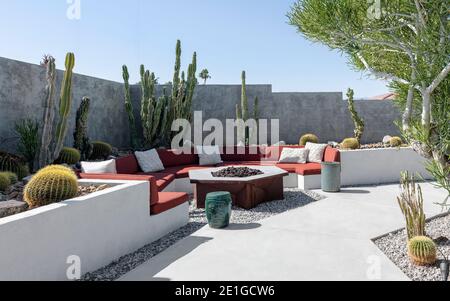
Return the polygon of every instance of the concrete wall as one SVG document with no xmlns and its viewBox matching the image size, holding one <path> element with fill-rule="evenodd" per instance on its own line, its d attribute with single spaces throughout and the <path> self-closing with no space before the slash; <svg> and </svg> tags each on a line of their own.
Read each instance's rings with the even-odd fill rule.
<svg viewBox="0 0 450 301">
<path fill-rule="evenodd" d="M 94 271 L 107 265 L 123 256 L 135 251 L 143 246 L 153 242 L 187 224 L 189 217 L 189 205 L 186 203 L 160 214 L 150 216 L 149 199 L 149 182 L 121 181 L 103 181 L 81 180 L 86 185 L 93 183 L 100 184 L 104 183 L 117 185 L 112 188 L 85 196 L 46 206 L 8 217 L 0 219 L 0 281 L 67 281 L 67 270 L 73 264 L 67 262 L 69 256 L 79 256 L 82 275 Z"/>
<path fill-rule="evenodd" d="M 340 141 L 344 138 L 352 135 L 353 127 L 342 93 L 272 93 L 272 85 L 248 85 L 247 90 L 251 108 L 253 105 L 253 99 L 258 95 L 260 102 L 260 118 L 280 118 L 280 139 L 290 143 L 297 143 L 300 136 L 305 133 L 312 132 L 318 135 L 323 142 L 334 140 Z M 42 119 L 43 113 L 42 105 L 45 85 L 45 70 L 41 66 L 0 58 L 0 149 L 14 151 L 16 144 L 16 139 L 6 139 L 15 137 L 13 130 L 14 122 L 22 118 Z M 76 110 L 84 95 L 92 98 L 92 107 L 89 119 L 89 134 L 91 139 L 106 141 L 118 147 L 129 147 L 129 128 L 123 103 L 124 99 L 123 84 L 82 75 L 75 74 L 73 81 L 73 104 L 66 144 L 71 145 L 73 140 L 72 136 Z M 204 119 L 215 118 L 222 120 L 235 118 L 235 105 L 240 102 L 241 85 L 198 85 L 193 102 L 193 109 L 203 111 Z M 366 130 L 363 142 L 378 142 L 387 134 L 399 134 L 393 122 L 401 116 L 390 101 L 357 101 L 357 109 L 366 120 Z M 131 87 L 136 116 L 139 121 L 140 87 L 135 85 Z M 59 85 L 63 73 L 59 70 L 57 92 L 59 96 Z M 158 87 L 158 93 L 162 92 L 163 87 Z"/>
</svg>

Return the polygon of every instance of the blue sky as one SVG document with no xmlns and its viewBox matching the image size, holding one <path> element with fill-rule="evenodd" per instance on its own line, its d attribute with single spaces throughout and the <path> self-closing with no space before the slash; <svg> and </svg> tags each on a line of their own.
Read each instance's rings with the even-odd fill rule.
<svg viewBox="0 0 450 301">
<path fill-rule="evenodd" d="M 0 32 L 3 42 L 0 48 L 0 56 L 38 64 L 44 53 L 49 53 L 56 57 L 58 68 L 62 68 L 65 53 L 72 50 L 76 55 L 76 72 L 121 82 L 121 65 L 129 65 L 132 83 L 138 81 L 138 67 L 142 63 L 157 74 L 162 83 L 172 79 L 174 59 L 174 48 L 177 39 L 181 39 L 183 50 L 183 68 L 187 68 L 193 52 L 197 50 L 199 69 L 208 68 L 212 76 L 211 84 L 239 84 L 241 70 L 247 70 L 248 84 L 273 84 L 274 91 L 344 91 L 349 87 L 354 88 L 358 98 L 387 93 L 386 83 L 368 79 L 366 75 L 353 71 L 347 66 L 345 57 L 322 46 L 305 40 L 287 22 L 286 14 L 294 0 L 99 0 L 81 0 L 81 20 L 70 20 L 67 16 L 68 0 L 0 0 Z"/>
</svg>

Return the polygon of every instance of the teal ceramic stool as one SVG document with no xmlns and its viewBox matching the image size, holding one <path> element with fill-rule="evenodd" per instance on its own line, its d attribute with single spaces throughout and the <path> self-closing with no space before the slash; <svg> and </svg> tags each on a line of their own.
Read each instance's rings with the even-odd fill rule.
<svg viewBox="0 0 450 301">
<path fill-rule="evenodd" d="M 321 178 L 322 190 L 325 192 L 340 192 L 341 186 L 341 164 L 337 162 L 323 162 L 322 165 L 322 174 Z"/>
<path fill-rule="evenodd" d="M 218 229 L 224 228 L 229 225 L 232 211 L 232 200 L 230 192 L 214 192 L 207 194 L 205 206 L 207 219 L 209 224 L 211 228 Z"/>
</svg>

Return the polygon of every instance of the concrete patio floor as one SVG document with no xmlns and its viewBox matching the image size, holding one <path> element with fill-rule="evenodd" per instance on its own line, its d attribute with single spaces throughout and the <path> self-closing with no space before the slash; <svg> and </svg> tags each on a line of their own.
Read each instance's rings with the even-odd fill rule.
<svg viewBox="0 0 450 301">
<path fill-rule="evenodd" d="M 332 194 L 315 191 L 328 198 L 264 220 L 257 224 L 243 225 L 232 225 L 226 230 L 213 230 L 207 226 L 172 246 L 118 280 L 125 281 L 145 281 L 166 280 L 189 281 L 241 281 L 334 280 L 354 280 L 358 281 L 377 280 L 409 280 L 370 240 L 404 226 L 404 220 L 396 201 L 399 190 L 399 184 L 367 187 L 345 188 L 340 194 Z M 425 201 L 425 210 L 428 218 L 442 213 L 442 209 L 433 203 L 444 200 L 445 192 L 427 183 L 422 185 Z"/>
</svg>

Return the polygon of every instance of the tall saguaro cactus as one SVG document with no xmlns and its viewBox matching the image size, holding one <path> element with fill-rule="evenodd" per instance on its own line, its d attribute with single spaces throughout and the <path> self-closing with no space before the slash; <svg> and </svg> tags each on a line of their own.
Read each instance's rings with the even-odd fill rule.
<svg viewBox="0 0 450 301">
<path fill-rule="evenodd" d="M 60 99 L 59 106 L 59 119 L 58 124 L 56 130 L 56 137 L 54 153 L 54 158 L 58 157 L 62 149 L 67 130 L 67 125 L 72 103 L 72 85 L 73 69 L 75 65 L 75 57 L 73 53 L 69 53 L 66 55 L 65 66 L 66 70 L 65 71 L 62 83 Z"/>
<path fill-rule="evenodd" d="M 86 160 L 90 157 L 92 150 L 92 146 L 89 139 L 87 132 L 88 117 L 89 113 L 90 105 L 90 99 L 87 97 L 83 97 L 79 108 L 76 115 L 76 125 L 74 133 L 74 148 L 79 150 L 81 155 L 81 160 Z"/>
<path fill-rule="evenodd" d="M 354 132 L 354 137 L 359 141 L 357 142 L 361 143 L 362 136 L 364 132 L 365 126 L 364 119 L 360 118 L 355 108 L 354 101 L 354 91 L 351 89 L 349 89 L 347 94 L 348 100 L 348 107 L 355 127 Z"/>
<path fill-rule="evenodd" d="M 43 125 L 41 137 L 41 145 L 39 153 L 38 162 L 38 168 L 43 167 L 48 164 L 51 163 L 53 155 L 50 150 L 49 146 L 51 145 L 52 139 L 53 126 L 54 118 L 54 99 L 56 87 L 56 76 L 57 78 L 55 59 L 51 56 L 46 56 L 44 59 L 43 64 L 46 68 L 46 81 L 47 83 L 45 89 L 46 96 L 44 102 L 44 110 Z"/>
<path fill-rule="evenodd" d="M 145 66 L 141 65 L 140 71 L 141 77 L 141 88 L 142 92 L 141 109 L 141 118 L 143 130 L 144 141 L 144 145 L 148 147 L 152 146 L 154 138 L 151 134 L 155 131 L 154 129 L 157 125 L 154 124 L 155 116 L 156 97 L 155 96 L 155 85 L 156 81 L 155 74 L 150 72 L 149 70 L 145 70 Z"/>
<path fill-rule="evenodd" d="M 130 78 L 127 66 L 123 65 L 122 69 L 122 73 L 124 81 L 125 97 L 125 109 L 127 113 L 128 117 L 129 124 L 130 130 L 130 141 L 133 148 L 136 149 L 138 146 L 138 138 L 136 129 L 136 125 L 133 107 L 131 97 L 129 78 Z"/>
</svg>

